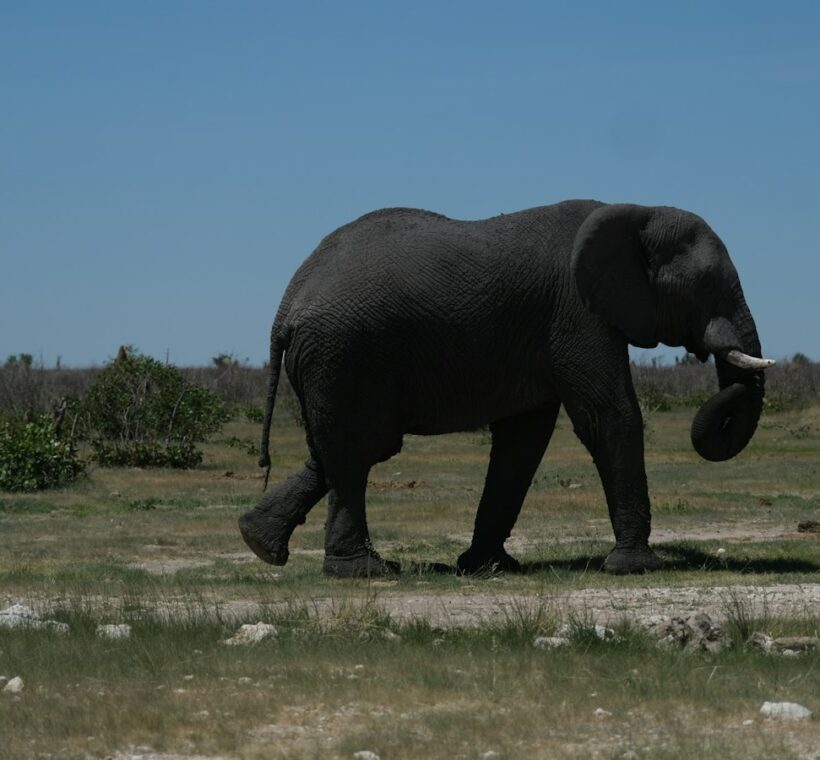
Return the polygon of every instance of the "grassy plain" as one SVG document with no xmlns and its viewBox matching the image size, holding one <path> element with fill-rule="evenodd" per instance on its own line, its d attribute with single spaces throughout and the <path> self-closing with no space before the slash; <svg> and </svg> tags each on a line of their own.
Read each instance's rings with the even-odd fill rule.
<svg viewBox="0 0 820 760">
<path fill-rule="evenodd" d="M 157 753 L 233 757 L 349 757 L 363 749 L 383 757 L 514 757 L 687 758 L 693 756 L 810 758 L 820 747 L 818 720 L 789 724 L 760 720 L 762 701 L 797 701 L 820 714 L 820 652 L 787 659 L 748 652 L 741 643 L 752 629 L 818 635 L 820 611 L 811 605 L 777 614 L 777 589 L 820 584 L 820 540 L 796 529 L 800 522 L 820 519 L 820 407 L 764 416 L 754 441 L 739 458 L 716 466 L 699 460 L 688 443 L 689 412 L 650 414 L 647 429 L 647 469 L 653 503 L 653 538 L 670 569 L 647 576 L 613 578 L 597 571 L 612 542 L 603 494 L 591 461 L 563 415 L 508 546 L 530 572 L 492 578 L 461 578 L 445 571 L 467 544 L 489 454 L 489 437 L 481 432 L 431 438 L 407 437 L 403 453 L 372 471 L 368 497 L 371 532 L 380 551 L 407 569 L 396 581 L 334 581 L 321 577 L 323 505 L 318 505 L 292 539 L 290 564 L 283 568 L 266 567 L 244 547 L 235 519 L 258 499 L 261 481 L 251 453 L 260 426 L 234 421 L 205 446 L 205 463 L 198 471 L 96 469 L 68 489 L 32 495 L 0 494 L 0 605 L 22 601 L 70 625 L 69 634 L 0 629 L 0 675 L 25 679 L 20 695 L 0 694 L 0 757 L 101 757 Z M 710 604 L 721 612 L 734 644 L 718 656 L 660 651 L 631 613 L 628 601 L 663 590 L 668 614 L 692 612 L 674 607 L 677 592 L 713 597 Z M 273 439 L 273 482 L 294 472 L 305 458 L 303 437 L 284 409 L 277 409 Z M 241 622 L 273 621 L 281 635 L 248 649 L 222 646 Z M 599 642 L 589 631 L 601 608 L 572 602 L 594 596 L 621 599 L 606 618 L 621 633 L 620 642 Z M 553 653 L 532 648 L 534 635 L 552 632 L 561 621 L 574 623 L 574 646 Z M 94 636 L 97 623 L 131 622 L 132 639 L 112 642 Z M 772 609 L 751 608 L 731 589 L 771 589 Z"/>
</svg>

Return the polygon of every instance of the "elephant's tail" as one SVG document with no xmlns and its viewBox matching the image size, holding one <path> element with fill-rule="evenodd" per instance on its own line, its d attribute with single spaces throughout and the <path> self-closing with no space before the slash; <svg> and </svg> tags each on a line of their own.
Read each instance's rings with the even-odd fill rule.
<svg viewBox="0 0 820 760">
<path fill-rule="evenodd" d="M 270 371 L 268 381 L 266 408 L 263 423 L 262 436 L 260 449 L 259 466 L 268 468 L 265 479 L 265 489 L 271 462 L 269 451 L 269 444 L 270 432 L 273 410 L 278 386 L 283 354 L 286 347 L 286 342 L 277 320 L 273 325 L 270 344 Z"/>
</svg>

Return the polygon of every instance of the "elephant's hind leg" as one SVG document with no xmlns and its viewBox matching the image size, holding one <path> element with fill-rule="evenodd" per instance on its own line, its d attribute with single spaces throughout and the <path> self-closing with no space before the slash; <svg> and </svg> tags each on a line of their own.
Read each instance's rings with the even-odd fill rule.
<svg viewBox="0 0 820 760">
<path fill-rule="evenodd" d="M 492 444 L 489 466 L 484 489 L 477 512 L 472 543 L 469 549 L 458 558 L 457 566 L 460 572 L 472 573 L 485 569 L 519 570 L 519 563 L 505 551 L 504 544 L 514 526 L 527 492 L 553 432 L 560 405 L 557 401 L 541 409 L 507 418 L 491 424 Z"/>
<path fill-rule="evenodd" d="M 285 565 L 289 555 L 288 545 L 289 539 L 296 526 L 304 523 L 308 512 L 328 492 L 321 466 L 313 459 L 308 459 L 301 471 L 266 492 L 257 506 L 246 513 L 239 519 L 240 532 L 246 543 L 261 560 L 276 565 Z"/>
<path fill-rule="evenodd" d="M 398 573 L 400 568 L 398 563 L 385 560 L 374 549 L 370 539 L 365 510 L 365 495 L 367 476 L 367 469 L 361 478 L 346 477 L 342 483 L 335 484 L 330 493 L 328 515 L 325 532 L 325 557 L 323 567 L 324 574 L 337 577 L 371 577 L 389 575 Z"/>
</svg>

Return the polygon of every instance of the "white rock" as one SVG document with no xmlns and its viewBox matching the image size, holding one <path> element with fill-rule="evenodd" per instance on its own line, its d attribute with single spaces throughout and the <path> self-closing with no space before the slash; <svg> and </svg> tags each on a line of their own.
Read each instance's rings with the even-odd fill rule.
<svg viewBox="0 0 820 760">
<path fill-rule="evenodd" d="M 595 708 L 594 715 L 599 718 L 607 718 L 612 716 L 612 712 L 606 710 L 602 708 Z"/>
<path fill-rule="evenodd" d="M 664 623 L 667 618 L 659 614 L 652 614 L 643 618 L 638 621 L 641 626 L 647 629 L 653 629 Z"/>
<path fill-rule="evenodd" d="M 128 624 L 104 624 L 96 626 L 96 634 L 98 637 L 110 639 L 125 639 L 130 638 L 131 632 L 131 626 Z"/>
<path fill-rule="evenodd" d="M 654 632 L 659 638 L 659 644 L 670 645 L 683 645 L 687 642 L 688 634 L 687 627 L 685 621 L 679 617 L 672 617 L 657 625 Z"/>
<path fill-rule="evenodd" d="M 0 610 L 0 620 L 7 618 L 29 618 L 39 620 L 39 616 L 34 611 L 34 610 L 22 604 L 17 603 L 3 610 Z"/>
<path fill-rule="evenodd" d="M 767 634 L 760 632 L 755 632 L 749 638 L 746 643 L 748 647 L 755 648 L 767 653 L 774 653 L 789 657 L 798 655 L 811 650 L 817 646 L 819 640 L 815 637 L 799 636 L 773 638 Z"/>
<path fill-rule="evenodd" d="M 754 725 L 755 721 L 752 719 L 747 719 L 742 722 L 742 725 L 746 727 Z"/>
<path fill-rule="evenodd" d="M 768 653 L 772 651 L 774 644 L 773 638 L 764 632 L 755 632 L 746 640 L 746 645 L 750 648 L 759 650 L 763 652 Z"/>
<path fill-rule="evenodd" d="M 592 628 L 597 638 L 604 641 L 613 641 L 618 639 L 614 630 L 601 625 L 594 624 Z M 578 629 L 567 623 L 563 623 L 556 630 L 556 637 L 571 639 Z"/>
<path fill-rule="evenodd" d="M 376 753 L 368 750 L 363 750 L 354 753 L 353 757 L 359 760 L 380 760 L 380 756 Z"/>
<path fill-rule="evenodd" d="M 66 633 L 69 628 L 67 624 L 52 620 L 42 620 L 36 612 L 27 606 L 20 604 L 15 604 L 5 609 L 0 611 L 0 628 L 15 629 L 13 628 L 47 629 L 60 633 Z"/>
<path fill-rule="evenodd" d="M 807 708 L 799 704 L 790 702 L 767 702 L 763 703 L 759 713 L 767 717 L 788 720 L 802 720 L 812 718 L 812 712 Z"/>
<path fill-rule="evenodd" d="M 22 678 L 18 676 L 19 677 L 14 677 L 7 682 L 3 689 L 3 692 L 12 693 L 18 693 L 22 691 L 24 687 L 24 683 Z"/>
<path fill-rule="evenodd" d="M 618 638 L 614 630 L 600 625 L 595 624 L 594 629 L 595 633 L 598 638 L 603 641 L 614 641 Z"/>
<path fill-rule="evenodd" d="M 774 639 L 774 648 L 781 651 L 790 650 L 797 652 L 806 652 L 820 647 L 820 638 L 816 637 L 802 636 L 790 636 Z"/>
<path fill-rule="evenodd" d="M 536 648 L 547 650 L 551 650 L 569 646 L 571 642 L 569 639 L 561 636 L 548 637 L 544 636 L 534 638 L 533 645 Z"/>
<path fill-rule="evenodd" d="M 223 643 L 230 646 L 255 645 L 268 638 L 275 637 L 279 634 L 275 625 L 259 622 L 256 624 L 246 624 L 242 625 L 235 635 L 229 639 L 224 640 Z"/>
<path fill-rule="evenodd" d="M 688 646 L 693 649 L 715 653 L 721 651 L 728 642 L 728 638 L 719 625 L 712 620 L 706 612 L 697 612 L 687 617 L 685 622 L 690 634 Z"/>
<path fill-rule="evenodd" d="M 719 625 L 713 622 L 706 612 L 697 612 L 690 615 L 684 619 L 680 617 L 674 617 L 656 627 L 654 632 L 659 638 L 658 645 L 663 648 L 672 648 L 681 647 L 691 651 L 704 651 L 714 653 L 720 652 L 728 642 L 728 638 Z"/>
</svg>

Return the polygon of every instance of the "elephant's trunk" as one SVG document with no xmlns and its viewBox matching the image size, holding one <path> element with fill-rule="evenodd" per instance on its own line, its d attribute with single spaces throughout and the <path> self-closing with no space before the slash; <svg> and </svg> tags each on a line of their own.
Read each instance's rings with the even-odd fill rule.
<svg viewBox="0 0 820 760">
<path fill-rule="evenodd" d="M 753 318 L 740 292 L 732 321 L 721 317 L 711 320 L 707 326 L 704 338 L 704 348 L 714 355 L 720 390 L 702 405 L 692 422 L 691 437 L 694 448 L 704 458 L 711 461 L 723 461 L 732 458 L 745 448 L 755 431 L 762 411 L 764 392 L 764 373 L 762 369 L 748 369 L 736 365 L 761 366 L 753 362 L 738 361 L 738 357 L 761 357 L 760 343 Z"/>
</svg>

